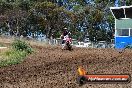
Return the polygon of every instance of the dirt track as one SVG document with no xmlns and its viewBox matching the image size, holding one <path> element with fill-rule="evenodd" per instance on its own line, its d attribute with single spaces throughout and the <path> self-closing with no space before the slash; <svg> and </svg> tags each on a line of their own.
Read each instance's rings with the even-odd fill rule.
<svg viewBox="0 0 132 88">
<path fill-rule="evenodd" d="M 76 83 L 76 79 L 78 76 L 77 70 L 78 66 L 82 66 L 87 70 L 89 74 L 109 74 L 116 73 L 114 74 L 128 73 L 132 75 L 132 50 L 126 50 L 126 51 L 122 53 L 118 53 L 116 50 L 112 49 L 82 49 L 76 48 L 72 51 L 63 51 L 58 47 L 35 47 L 36 51 L 35 53 L 27 57 L 27 58 L 24 62 L 20 64 L 2 68 L 0 68 L 0 88 L 49 88 L 132 88 L 132 82 L 128 84 L 86 84 L 80 87 Z"/>
</svg>

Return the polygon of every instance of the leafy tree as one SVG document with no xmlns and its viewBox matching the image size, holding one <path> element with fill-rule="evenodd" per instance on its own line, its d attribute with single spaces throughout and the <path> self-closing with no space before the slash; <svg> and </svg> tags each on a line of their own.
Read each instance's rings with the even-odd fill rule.
<svg viewBox="0 0 132 88">
<path fill-rule="evenodd" d="M 35 12 L 40 14 L 35 14 L 38 16 L 42 18 L 40 23 L 38 24 L 43 24 L 45 27 L 45 32 L 48 38 L 49 37 L 50 37 L 52 33 L 56 34 L 56 32 L 61 31 L 64 27 L 68 26 L 68 23 L 73 21 L 74 20 L 74 16 L 72 12 L 68 11 L 62 7 L 58 7 L 56 4 L 49 2 L 44 2 L 40 3 L 37 3 L 35 7 Z M 42 22 L 44 23 L 41 23 Z"/>
<path fill-rule="evenodd" d="M 132 0 L 126 0 L 126 4 L 127 6 L 132 5 Z"/>
<path fill-rule="evenodd" d="M 94 0 L 93 3 L 89 3 L 88 4 L 86 0 L 70 0 L 66 1 L 60 0 L 0 0 L 0 15 L 1 13 L 0 20 L 0 27 L 2 31 L 6 31 L 11 35 L 21 36 L 19 35 L 27 36 L 31 34 L 34 36 L 40 32 L 44 33 L 49 39 L 52 34 L 56 35 L 55 36 L 55 37 L 59 37 L 59 36 L 63 30 L 64 27 L 67 27 L 72 33 L 74 38 L 79 38 L 83 39 L 88 32 L 91 39 L 89 40 L 94 41 L 95 36 L 98 41 L 102 39 L 107 40 L 111 38 L 111 34 L 113 31 L 114 22 L 113 17 L 109 9 L 109 7 L 114 5 L 114 0 Z M 126 0 L 127 5 L 131 4 L 131 0 Z M 102 37 L 105 36 L 105 38 Z M 107 26 L 107 31 L 106 29 Z"/>
</svg>

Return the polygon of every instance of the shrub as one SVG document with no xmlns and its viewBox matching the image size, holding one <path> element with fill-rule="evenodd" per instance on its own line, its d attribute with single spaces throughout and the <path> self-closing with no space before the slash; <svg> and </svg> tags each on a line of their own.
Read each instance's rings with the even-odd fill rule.
<svg viewBox="0 0 132 88">
<path fill-rule="evenodd" d="M 32 49 L 25 41 L 19 40 L 15 40 L 12 44 L 13 49 L 21 51 L 26 51 L 28 53 L 32 53 Z"/>
</svg>

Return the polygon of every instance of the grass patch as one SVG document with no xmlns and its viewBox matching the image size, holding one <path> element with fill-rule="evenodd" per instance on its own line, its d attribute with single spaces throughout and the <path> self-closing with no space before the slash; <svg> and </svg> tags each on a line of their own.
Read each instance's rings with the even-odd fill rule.
<svg viewBox="0 0 132 88">
<path fill-rule="evenodd" d="M 8 51 L 7 51 L 3 53 L 1 53 L 0 66 L 1 67 L 15 64 L 21 63 L 23 61 L 27 54 L 27 52 L 23 51 L 14 50 L 10 50 Z"/>
<path fill-rule="evenodd" d="M 33 52 L 32 48 L 27 44 L 23 41 L 19 40 L 15 40 L 12 44 L 12 48 L 11 48 L 8 50 L 4 52 L 1 52 L 0 55 L 0 67 L 7 66 L 15 64 L 18 64 L 22 62 L 25 58 L 25 57 Z"/>
</svg>

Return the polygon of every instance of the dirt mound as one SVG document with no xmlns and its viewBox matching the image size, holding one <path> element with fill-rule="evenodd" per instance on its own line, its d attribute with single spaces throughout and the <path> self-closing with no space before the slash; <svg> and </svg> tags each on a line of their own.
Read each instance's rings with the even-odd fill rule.
<svg viewBox="0 0 132 88">
<path fill-rule="evenodd" d="M 114 73 L 116 74 L 127 73 L 132 74 L 132 51 L 130 50 L 126 50 L 125 52 L 121 53 L 120 53 L 113 49 L 92 49 L 80 48 L 76 48 L 72 51 L 63 51 L 62 52 L 61 47 L 49 47 L 51 46 L 43 47 L 39 47 L 37 46 L 33 48 L 35 48 L 36 52 L 29 56 L 27 58 L 23 63 L 6 67 L 0 68 L 0 88 L 19 88 L 17 87 L 24 88 L 79 88 L 78 84 L 76 83 L 76 79 L 78 76 L 77 70 L 78 66 L 81 66 L 85 68 L 89 74 L 110 74 Z M 131 88 L 132 86 L 132 82 L 128 84 L 87 84 L 82 86 L 81 88 L 127 88 Z"/>
</svg>

